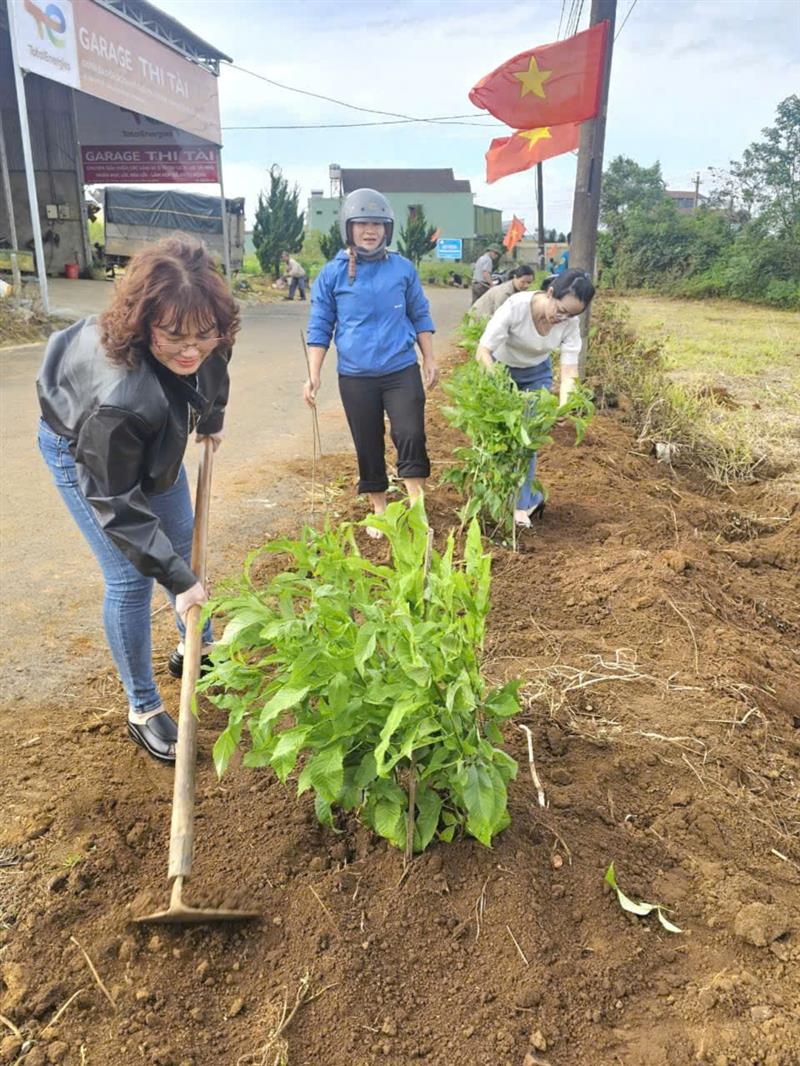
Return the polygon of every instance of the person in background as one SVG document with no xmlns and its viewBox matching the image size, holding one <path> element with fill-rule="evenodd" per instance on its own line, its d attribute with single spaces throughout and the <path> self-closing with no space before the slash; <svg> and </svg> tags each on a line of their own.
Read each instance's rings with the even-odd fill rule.
<svg viewBox="0 0 800 1066">
<path fill-rule="evenodd" d="M 533 267 L 523 264 L 511 272 L 511 276 L 509 280 L 498 285 L 493 286 L 481 297 L 473 303 L 470 309 L 470 314 L 477 319 L 491 316 L 510 297 L 516 293 L 527 290 L 533 281 L 534 275 Z"/>
<path fill-rule="evenodd" d="M 553 271 L 554 275 L 560 275 L 569 270 L 569 249 L 565 249 L 561 256 L 559 261 Z"/>
<path fill-rule="evenodd" d="M 475 357 L 489 371 L 497 362 L 504 363 L 517 387 L 525 392 L 552 387 L 551 353 L 558 348 L 560 353 L 560 404 L 564 403 L 578 379 L 580 353 L 582 344 L 578 316 L 589 306 L 595 291 L 590 275 L 581 270 L 573 269 L 556 276 L 547 276 L 538 292 L 513 294 L 492 316 L 478 344 Z M 514 518 L 517 526 L 530 527 L 533 516 L 543 517 L 544 499 L 541 493 L 532 489 L 536 468 L 535 454 L 517 500 Z"/>
<path fill-rule="evenodd" d="M 501 257 L 501 250 L 495 245 L 491 245 L 486 250 L 475 262 L 473 270 L 471 290 L 472 294 L 472 305 L 492 287 L 492 271 L 494 263 Z"/>
<path fill-rule="evenodd" d="M 284 299 L 293 301 L 295 292 L 299 289 L 301 302 L 306 300 L 306 273 L 304 269 L 294 258 L 290 257 L 288 252 L 284 251 L 281 256 L 282 261 L 284 264 L 284 276 L 289 279 L 289 290 Z"/>
<path fill-rule="evenodd" d="M 351 192 L 343 203 L 339 222 L 345 247 L 322 270 L 314 283 L 308 332 L 310 374 L 304 386 L 304 402 L 314 407 L 321 380 L 321 368 L 331 340 L 335 340 L 340 393 L 357 454 L 359 474 L 358 492 L 369 494 L 375 514 L 385 512 L 388 481 L 385 461 L 384 416 L 388 415 L 392 438 L 397 451 L 397 474 L 404 480 L 410 500 L 418 498 L 430 473 L 424 426 L 425 388 L 432 388 L 439 377 L 432 342 L 434 326 L 418 275 L 411 261 L 387 250 L 395 227 L 392 207 L 382 193 L 366 188 Z M 418 363 L 415 344 L 422 354 L 422 371 Z"/>
<path fill-rule="evenodd" d="M 198 443 L 211 438 L 215 451 L 223 436 L 223 418 L 229 390 L 228 366 L 239 323 L 239 310 L 211 256 L 200 243 L 168 237 L 132 258 L 103 315 L 85 318 L 50 336 L 37 382 L 40 410 L 38 446 L 71 516 L 98 561 L 104 577 L 103 623 L 128 702 L 128 732 L 133 741 L 158 761 L 174 765 L 178 727 L 165 709 L 153 674 L 150 609 L 154 580 L 160 583 L 175 606 L 177 626 L 182 639 L 187 609 L 208 599 L 205 590 L 189 566 L 194 518 L 183 458 L 193 428 Z M 169 658 L 168 671 L 178 678 L 183 672 L 183 643 Z M 209 622 L 202 633 L 205 652 L 213 639 Z"/>
</svg>

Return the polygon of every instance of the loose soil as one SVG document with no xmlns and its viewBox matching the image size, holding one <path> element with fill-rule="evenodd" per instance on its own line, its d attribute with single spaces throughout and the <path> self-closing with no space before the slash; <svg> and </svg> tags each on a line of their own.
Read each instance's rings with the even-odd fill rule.
<svg viewBox="0 0 800 1066">
<path fill-rule="evenodd" d="M 538 807 L 523 733 L 510 722 L 506 738 L 521 770 L 510 791 L 511 826 L 489 851 L 470 839 L 433 847 L 404 870 L 402 855 L 348 819 L 337 835 L 317 825 L 308 794 L 298 799 L 269 772 L 234 768 L 218 784 L 209 753 L 224 718 L 206 704 L 201 713 L 192 903 L 256 907 L 264 919 L 251 925 L 204 928 L 138 927 L 130 918 L 167 903 L 166 856 L 173 776 L 134 748 L 124 734 L 124 700 L 110 672 L 98 672 L 56 706 L 36 705 L 34 679 L 20 715 L 4 717 L 0 850 L 0 1063 L 18 1062 L 20 1037 L 34 1042 L 25 1064 L 273 1066 L 279 1047 L 270 1037 L 306 980 L 309 997 L 284 1032 L 290 1066 L 524 1066 L 689 1066 L 795 1066 L 800 1060 L 800 871 L 798 788 L 800 760 L 800 507 L 766 482 L 724 496 L 640 453 L 630 432 L 614 414 L 603 414 L 577 449 L 564 426 L 540 465 L 551 494 L 544 520 L 522 536 L 517 553 L 497 547 L 485 671 L 490 680 L 525 677 L 523 723 L 530 727 L 548 807 Z M 602 880 L 611 859 L 627 895 L 664 904 L 683 935 L 623 913 Z M 434 486 L 427 504 L 438 542 L 456 521 L 453 490 Z M 229 574 L 265 533 L 251 510 L 224 558 Z M 455 438 L 431 403 L 430 440 L 436 471 L 448 460 Z M 165 611 L 154 622 L 165 694 L 177 706 L 177 687 L 164 672 L 173 637 Z M 284 487 L 310 485 L 310 465 L 293 463 L 280 472 Z M 326 477 L 351 484 L 353 460 L 327 457 Z M 364 514 L 340 486 L 334 504 L 344 516 Z M 75 941 L 86 950 L 113 1002 L 111 1007 Z M 286 506 L 285 528 L 296 529 L 301 516 Z M 95 663 L 97 644 L 73 652 Z M 386 553 L 361 534 L 364 553 Z"/>
</svg>

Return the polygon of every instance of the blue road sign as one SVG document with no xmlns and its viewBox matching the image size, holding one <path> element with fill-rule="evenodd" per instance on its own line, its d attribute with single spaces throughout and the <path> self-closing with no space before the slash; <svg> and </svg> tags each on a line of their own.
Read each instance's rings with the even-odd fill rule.
<svg viewBox="0 0 800 1066">
<path fill-rule="evenodd" d="M 456 239 L 440 238 L 437 242 L 436 255 L 438 260 L 460 260 L 462 257 L 462 239 Z"/>
</svg>

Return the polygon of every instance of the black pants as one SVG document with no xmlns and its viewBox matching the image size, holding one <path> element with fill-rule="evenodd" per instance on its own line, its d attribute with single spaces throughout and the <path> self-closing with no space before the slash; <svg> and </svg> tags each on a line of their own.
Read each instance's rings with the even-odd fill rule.
<svg viewBox="0 0 800 1066">
<path fill-rule="evenodd" d="M 379 376 L 339 376 L 340 394 L 357 453 L 359 472 L 358 493 L 383 493 L 388 487 L 385 459 L 385 445 L 384 412 L 389 416 L 391 436 L 397 452 L 397 473 L 400 478 L 427 478 L 431 472 L 426 447 L 424 420 L 425 394 L 419 366 L 414 364 L 402 370 Z"/>
</svg>

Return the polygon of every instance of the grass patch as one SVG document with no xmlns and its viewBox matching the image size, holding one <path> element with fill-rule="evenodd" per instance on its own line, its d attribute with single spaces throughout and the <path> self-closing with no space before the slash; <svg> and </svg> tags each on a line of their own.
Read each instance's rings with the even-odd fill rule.
<svg viewBox="0 0 800 1066">
<path fill-rule="evenodd" d="M 45 339 L 54 331 L 65 327 L 71 324 L 71 320 L 45 314 L 38 299 L 38 291 L 36 298 L 24 298 L 18 302 L 7 300 L 0 304 L 0 348 Z"/>
<path fill-rule="evenodd" d="M 797 313 L 725 300 L 672 300 L 649 295 L 626 294 L 625 301 L 629 311 L 631 324 L 638 333 L 658 340 L 662 346 L 666 370 L 680 380 L 703 384 L 708 382 L 723 383 L 740 394 L 759 397 L 777 376 L 786 382 L 786 400 L 797 400 L 800 388 L 800 337 L 797 326 Z"/>
<path fill-rule="evenodd" d="M 594 310 L 591 348 L 587 368 L 589 380 L 598 389 L 600 402 L 620 406 L 639 431 L 639 443 L 651 447 L 657 454 L 675 464 L 688 464 L 699 468 L 716 484 L 727 487 L 775 472 L 776 463 L 770 462 L 760 418 L 753 410 L 731 405 L 726 392 L 698 384 L 677 382 L 671 378 L 663 339 L 643 340 L 632 327 L 627 309 L 605 302 Z"/>
</svg>

